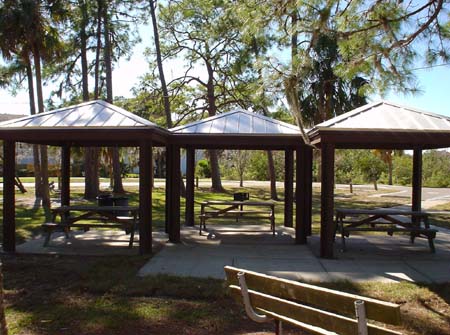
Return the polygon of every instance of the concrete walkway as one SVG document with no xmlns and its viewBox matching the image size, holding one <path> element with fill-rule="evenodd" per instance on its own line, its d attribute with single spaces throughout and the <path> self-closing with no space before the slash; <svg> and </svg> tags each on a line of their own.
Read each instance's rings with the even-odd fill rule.
<svg viewBox="0 0 450 335">
<path fill-rule="evenodd" d="M 435 242 L 437 251 L 435 254 L 430 253 L 427 240 L 418 238 L 415 244 L 411 245 L 408 237 L 397 235 L 391 237 L 386 235 L 370 236 L 351 236 L 347 242 L 347 252 L 339 251 L 341 243 L 338 239 L 335 245 L 336 260 L 319 259 L 319 236 L 310 237 L 307 245 L 294 245 L 293 229 L 279 228 L 277 236 L 273 237 L 268 231 L 260 232 L 260 226 L 214 226 L 209 235 L 199 236 L 196 228 L 183 227 L 181 244 L 168 244 L 139 271 L 140 276 L 153 275 L 161 273 L 182 276 L 224 279 L 223 266 L 230 265 L 295 280 L 324 282 L 340 280 L 393 282 L 406 281 L 431 283 L 450 282 L 450 232 L 440 232 Z"/>
</svg>

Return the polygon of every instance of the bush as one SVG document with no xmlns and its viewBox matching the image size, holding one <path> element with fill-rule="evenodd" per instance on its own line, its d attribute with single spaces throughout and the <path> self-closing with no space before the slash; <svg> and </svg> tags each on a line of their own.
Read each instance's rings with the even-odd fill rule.
<svg viewBox="0 0 450 335">
<path fill-rule="evenodd" d="M 198 161 L 196 169 L 196 176 L 203 178 L 210 178 L 211 176 L 211 168 L 208 160 L 203 159 Z"/>
<path fill-rule="evenodd" d="M 394 156 L 393 161 L 393 183 L 400 185 L 411 185 L 412 181 L 412 156 L 404 154 L 406 155 Z"/>
</svg>

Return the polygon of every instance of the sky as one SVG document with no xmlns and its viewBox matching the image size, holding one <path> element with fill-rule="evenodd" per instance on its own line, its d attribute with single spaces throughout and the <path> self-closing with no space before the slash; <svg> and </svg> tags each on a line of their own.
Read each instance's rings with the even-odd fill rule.
<svg viewBox="0 0 450 335">
<path fill-rule="evenodd" d="M 406 106 L 442 115 L 450 116 L 450 65 L 446 65 L 425 69 L 419 69 L 414 71 L 418 81 L 421 92 L 415 95 L 392 92 L 383 97 L 375 95 L 370 98 L 371 101 L 376 101 L 381 99 Z M 147 72 L 148 66 L 143 54 L 145 47 L 145 43 L 149 43 L 150 37 L 146 40 L 145 36 L 149 36 L 150 32 L 146 29 L 140 33 L 143 38 L 143 42 L 136 46 L 130 60 L 120 60 L 113 71 L 113 92 L 114 96 L 132 97 L 131 88 L 138 83 L 140 76 Z M 29 115 L 28 95 L 27 91 L 21 90 L 15 97 L 7 89 L 0 89 L 0 113 Z M 167 78 L 173 77 L 175 72 L 180 72 L 181 62 L 165 63 L 165 70 Z M 44 87 L 44 100 L 48 97 L 51 87 Z"/>
</svg>

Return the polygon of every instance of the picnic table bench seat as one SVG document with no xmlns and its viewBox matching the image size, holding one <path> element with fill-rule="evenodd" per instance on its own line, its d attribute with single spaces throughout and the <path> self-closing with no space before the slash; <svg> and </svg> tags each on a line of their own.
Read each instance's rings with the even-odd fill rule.
<svg viewBox="0 0 450 335">
<path fill-rule="evenodd" d="M 336 211 L 336 231 L 341 232 L 342 242 L 342 251 L 346 250 L 345 238 L 348 238 L 352 232 L 385 232 L 391 236 L 396 232 L 409 233 L 411 243 L 414 243 L 416 237 L 422 237 L 427 238 L 431 253 L 435 253 L 434 239 L 438 230 L 430 228 L 428 220 L 430 214 L 422 211 L 414 211 L 390 209 L 354 209 L 338 208 Z M 399 219 L 408 217 L 411 219 Z M 423 227 L 420 225 L 423 221 Z"/>
<path fill-rule="evenodd" d="M 322 335 L 329 335 L 333 334 L 348 335 L 366 334 L 373 335 L 401 335 L 397 331 L 387 328 L 384 324 L 395 325 L 401 325 L 400 305 L 392 303 L 303 283 L 280 278 L 229 266 L 225 266 L 226 282 L 230 295 L 239 303 L 244 305 L 245 312 L 250 319 L 257 322 L 266 322 L 275 321 L 275 334 L 282 335 L 282 324 L 286 323 L 299 328 L 309 334 Z M 367 320 L 371 320 L 381 323 L 376 325 Z"/>
<path fill-rule="evenodd" d="M 206 222 L 208 219 L 219 218 L 234 218 L 238 223 L 240 219 L 266 219 L 270 221 L 270 227 L 273 235 L 275 235 L 275 222 L 274 203 L 270 202 L 240 201 L 209 201 L 201 203 L 201 213 L 199 216 L 200 222 L 199 229 L 199 233 L 201 236 L 203 230 L 207 231 Z M 244 209 L 244 206 L 269 207 L 269 210 L 253 209 Z M 228 206 L 224 208 L 216 207 L 221 205 Z"/>
</svg>

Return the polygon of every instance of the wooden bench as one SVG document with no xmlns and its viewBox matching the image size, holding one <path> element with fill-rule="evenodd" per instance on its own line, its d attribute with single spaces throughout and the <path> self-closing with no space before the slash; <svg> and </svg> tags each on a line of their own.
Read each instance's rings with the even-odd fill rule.
<svg viewBox="0 0 450 335">
<path fill-rule="evenodd" d="M 229 292 L 238 302 L 243 303 L 246 312 L 250 319 L 257 322 L 264 322 L 275 321 L 275 334 L 282 335 L 282 322 L 298 327 L 311 334 L 329 335 L 333 334 L 350 335 L 362 334 L 369 335 L 397 335 L 402 333 L 387 328 L 383 325 L 376 325 L 367 322 L 368 319 L 386 324 L 395 325 L 400 325 L 400 306 L 396 304 L 298 282 L 279 278 L 237 268 L 226 266 L 225 270 Z"/>
<path fill-rule="evenodd" d="M 423 237 L 427 238 L 431 252 L 435 253 L 435 249 L 433 240 L 436 236 L 437 230 L 430 228 L 428 219 L 430 214 L 420 211 L 413 211 L 390 209 L 345 209 L 341 208 L 336 210 L 336 231 L 341 232 L 342 242 L 342 251 L 346 250 L 345 238 L 348 238 L 352 232 L 385 232 L 391 236 L 396 232 L 405 232 L 409 234 L 411 243 L 414 243 L 416 237 Z M 402 220 L 398 218 L 401 217 L 410 217 L 410 220 Z M 420 226 L 423 222 L 423 227 Z"/>
<path fill-rule="evenodd" d="M 201 213 L 199 216 L 200 221 L 199 230 L 199 234 L 202 235 L 202 230 L 206 230 L 206 222 L 208 219 L 219 218 L 234 218 L 238 223 L 240 219 L 253 219 L 260 220 L 262 219 L 270 221 L 270 228 L 274 236 L 275 234 L 275 219 L 274 202 L 244 201 L 207 201 L 202 203 L 201 204 Z M 269 208 L 268 210 L 252 209 L 244 210 L 244 206 L 249 207 L 265 207 Z M 224 208 L 220 208 L 216 206 L 227 206 Z"/>
</svg>

